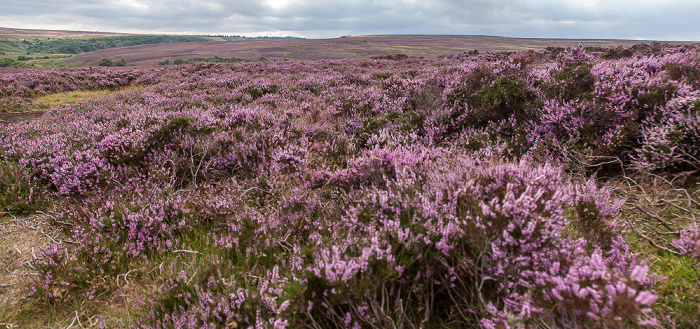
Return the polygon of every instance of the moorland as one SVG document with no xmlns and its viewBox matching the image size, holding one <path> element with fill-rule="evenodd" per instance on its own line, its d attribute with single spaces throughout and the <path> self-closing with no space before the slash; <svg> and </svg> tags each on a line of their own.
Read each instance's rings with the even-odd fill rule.
<svg viewBox="0 0 700 329">
<path fill-rule="evenodd" d="M 0 70 L 0 255 L 0 327 L 9 328 L 524 328 L 698 328 L 700 318 L 700 45 L 621 42 L 561 45 L 544 40 L 511 40 L 510 49 L 487 50 L 508 40 L 474 37 L 489 44 L 451 44 L 471 37 L 378 36 L 318 40 L 205 41 L 117 47 L 71 55 L 70 61 L 93 66 L 58 68 L 4 68 Z M 308 49 L 295 55 L 268 49 L 273 43 L 297 50 L 305 41 Z M 104 58 L 125 59 L 126 66 L 97 66 Z M 212 44 L 206 52 L 172 52 Z M 224 44 L 244 53 L 210 51 Z M 430 49 L 410 44 L 424 38 Z M 359 45 L 364 40 L 378 40 L 370 48 Z M 181 58 L 181 65 L 155 65 Z M 441 54 L 430 53 L 445 40 Z M 212 59 L 189 62 L 189 56 Z M 139 60 L 140 52 L 156 54 Z"/>
<path fill-rule="evenodd" d="M 233 62 L 267 60 L 326 60 L 352 58 L 363 58 L 400 54 L 417 57 L 424 56 L 434 56 L 464 52 L 512 52 L 544 49 L 548 47 L 570 47 L 582 44 L 592 47 L 608 47 L 631 46 L 645 42 L 650 45 L 654 41 L 595 39 L 535 39 L 488 36 L 434 35 L 387 35 L 349 36 L 327 39 L 315 39 L 227 36 L 138 35 L 117 33 L 66 31 L 52 31 L 0 28 L 0 61 L 0 67 L 29 67 L 98 66 L 105 58 L 115 63 L 123 59 L 128 66 L 141 65 L 171 64 L 177 60 L 184 62 L 206 61 L 213 62 Z M 670 44 L 683 44 L 688 42 L 674 42 Z"/>
</svg>

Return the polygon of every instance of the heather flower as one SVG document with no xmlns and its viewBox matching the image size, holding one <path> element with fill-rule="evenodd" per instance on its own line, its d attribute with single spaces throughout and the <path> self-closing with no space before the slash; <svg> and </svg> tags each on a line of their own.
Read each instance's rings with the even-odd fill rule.
<svg viewBox="0 0 700 329">
<path fill-rule="evenodd" d="M 113 69 L 72 68 L 4 74 L 0 79 L 0 106 L 29 106 L 38 94 L 139 85 L 135 91 L 48 110 L 34 121 L 0 125 L 0 160 L 32 179 L 30 195 L 62 196 L 54 211 L 57 222 L 65 223 L 71 245 L 42 248 L 34 262 L 38 275 L 29 289 L 34 299 L 51 302 L 102 298 L 138 275 L 158 273 L 152 292 L 139 298 L 142 318 L 132 325 L 145 328 L 421 327 L 440 320 L 458 327 L 514 328 L 531 327 L 614 327 L 622 321 L 633 326 L 656 326 L 659 317 L 650 311 L 659 301 L 655 275 L 625 240 L 618 220 L 624 199 L 613 194 L 591 171 L 609 174 L 609 168 L 666 172 L 696 168 L 699 152 L 698 86 L 692 75 L 699 59 L 696 47 L 664 47 L 654 53 L 626 49 L 592 52 L 583 46 L 516 54 L 465 54 L 420 58 L 387 57 L 313 62 L 200 63 L 164 68 Z M 685 223 L 673 245 L 683 256 L 698 260 L 697 227 Z"/>
</svg>

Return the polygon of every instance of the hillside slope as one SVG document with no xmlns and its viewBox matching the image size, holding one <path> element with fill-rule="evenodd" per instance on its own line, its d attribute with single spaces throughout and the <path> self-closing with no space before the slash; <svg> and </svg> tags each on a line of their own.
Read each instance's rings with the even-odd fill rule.
<svg viewBox="0 0 700 329">
<path fill-rule="evenodd" d="M 400 53 L 412 56 L 424 56 L 450 54 L 476 50 L 480 52 L 492 52 L 536 50 L 552 46 L 557 47 L 577 46 L 580 42 L 588 46 L 610 47 L 623 45 L 627 46 L 644 42 L 636 40 L 529 39 L 488 36 L 424 35 L 401 35 L 393 36 L 383 35 L 381 36 L 363 36 L 328 39 L 263 40 L 255 41 L 211 41 L 204 43 L 193 42 L 187 43 L 148 45 L 107 49 L 86 53 L 67 62 L 73 65 L 81 66 L 88 65 L 97 65 L 102 58 L 123 59 L 130 65 L 154 65 L 166 59 L 171 60 L 179 58 L 185 60 L 197 57 L 212 57 L 216 56 L 229 58 L 256 59 L 263 57 L 269 60 L 306 60 L 360 58 Z"/>
</svg>

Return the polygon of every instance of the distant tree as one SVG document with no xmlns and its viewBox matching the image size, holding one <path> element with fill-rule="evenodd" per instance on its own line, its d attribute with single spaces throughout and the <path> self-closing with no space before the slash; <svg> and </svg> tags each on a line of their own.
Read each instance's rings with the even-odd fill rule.
<svg viewBox="0 0 700 329">
<path fill-rule="evenodd" d="M 126 63 L 124 59 L 122 59 L 114 65 L 121 67 L 125 67 L 126 65 Z"/>
<path fill-rule="evenodd" d="M 110 67 L 114 65 L 113 61 L 107 58 L 103 58 L 98 64 L 100 66 L 106 66 Z"/>
<path fill-rule="evenodd" d="M 261 61 L 266 61 L 266 57 L 262 56 L 260 56 L 259 59 Z"/>
<path fill-rule="evenodd" d="M 0 51 L 0 55 L 5 55 L 6 53 L 4 51 Z"/>
<path fill-rule="evenodd" d="M 159 62 L 159 65 L 169 65 L 170 63 L 170 61 L 166 59 L 166 60 Z"/>
<path fill-rule="evenodd" d="M 185 61 L 183 59 L 177 58 L 179 59 L 175 59 L 173 62 L 174 65 L 178 65 L 185 64 Z"/>
</svg>

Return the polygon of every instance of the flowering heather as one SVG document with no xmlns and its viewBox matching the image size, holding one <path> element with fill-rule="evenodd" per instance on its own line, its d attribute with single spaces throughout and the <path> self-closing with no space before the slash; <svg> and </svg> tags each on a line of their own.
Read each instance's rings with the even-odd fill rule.
<svg viewBox="0 0 700 329">
<path fill-rule="evenodd" d="M 627 57 L 580 47 L 535 52 L 415 58 L 401 56 L 333 61 L 190 64 L 175 67 L 103 70 L 67 69 L 51 73 L 2 77 L 4 98 L 28 100 L 36 93 L 130 85 L 146 85 L 135 91 L 52 109 L 35 121 L 0 126 L 2 171 L 31 183 L 14 188 L 41 201 L 56 199 L 56 223 L 65 226 L 66 244 L 44 247 L 33 261 L 38 274 L 28 290 L 38 305 L 60 305 L 71 300 L 107 300 L 138 279 L 154 283 L 137 299 L 138 317 L 127 325 L 142 328 L 381 328 L 397 327 L 570 328 L 642 327 L 659 325 L 667 318 L 654 310 L 659 280 L 626 240 L 620 210 L 625 201 L 593 176 L 582 180 L 570 174 L 571 154 L 580 155 L 591 167 L 614 158 L 626 170 L 670 174 L 700 168 L 700 89 L 700 51 L 693 46 L 637 47 Z M 683 256 L 698 260 L 698 227 L 686 224 L 673 243 Z M 30 211 L 32 207 L 12 208 L 18 197 L 4 197 L 3 210 Z M 687 178 L 697 182 L 697 172 Z"/>
<path fill-rule="evenodd" d="M 121 68 L 91 68 L 77 68 L 69 70 L 51 69 L 28 69 L 17 72 L 3 74 L 0 78 L 0 111 L 21 109 L 27 106 L 31 98 L 52 93 L 85 90 L 113 89 L 134 84 L 152 83 L 157 81 L 158 73 L 136 68 L 125 69 Z"/>
</svg>

